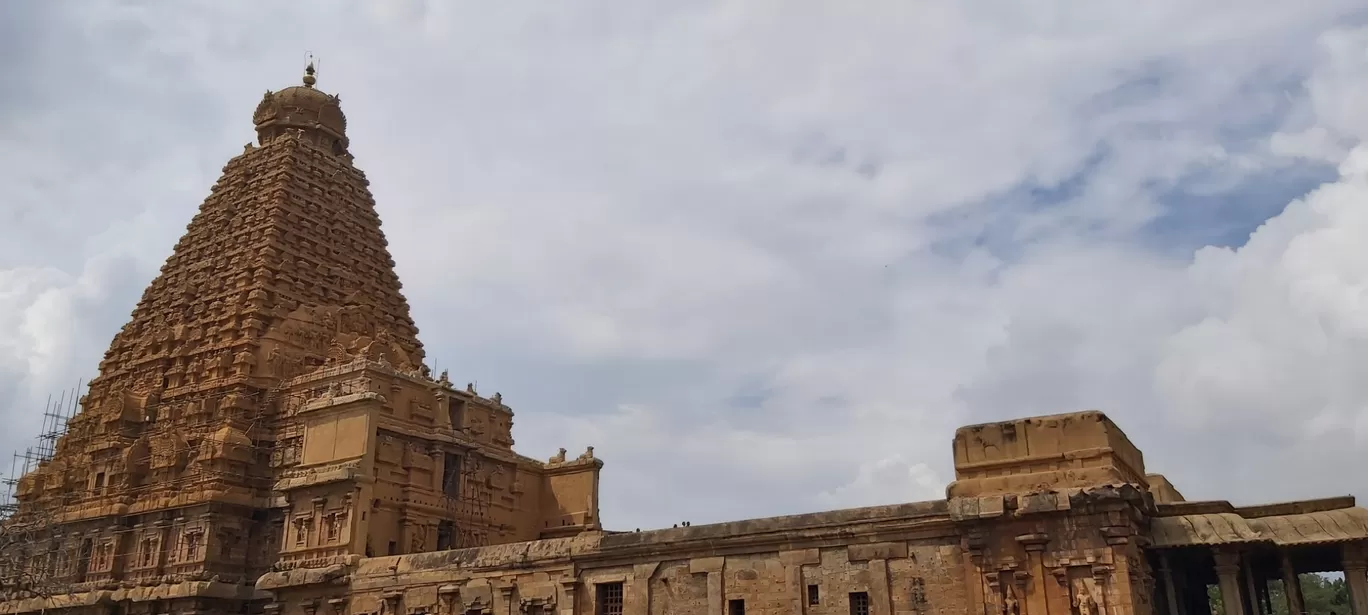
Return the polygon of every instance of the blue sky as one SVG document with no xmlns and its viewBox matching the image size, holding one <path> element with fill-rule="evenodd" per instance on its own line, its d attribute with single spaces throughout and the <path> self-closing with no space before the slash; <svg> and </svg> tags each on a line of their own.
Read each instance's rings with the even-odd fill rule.
<svg viewBox="0 0 1368 615">
<path fill-rule="evenodd" d="M 953 476 L 948 442 L 956 425 L 1030 414 L 1103 408 L 1146 450 L 1148 464 L 1193 497 L 1258 501 L 1364 492 L 1366 479 L 1324 469 L 1361 463 L 1368 434 L 1368 387 L 1357 372 L 1368 360 L 1368 211 L 1368 19 L 1351 0 L 1067 3 L 859 2 L 574 3 L 559 6 L 449 2 L 46 2 L 0 2 L 0 238 L 0 408 L 9 424 L 0 451 L 27 445 L 47 396 L 93 376 L 99 358 L 229 158 L 253 137 L 249 116 L 263 91 L 297 83 L 308 51 L 321 58 L 319 88 L 341 95 L 358 164 L 368 175 L 428 356 L 456 382 L 476 381 L 514 406 L 517 449 L 536 458 L 591 445 L 605 461 L 603 519 L 613 528 L 649 527 L 933 498 Z"/>
</svg>

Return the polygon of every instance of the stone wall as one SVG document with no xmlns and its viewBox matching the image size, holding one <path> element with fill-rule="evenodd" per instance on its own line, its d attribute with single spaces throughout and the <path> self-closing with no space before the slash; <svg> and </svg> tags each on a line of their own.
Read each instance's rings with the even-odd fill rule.
<svg viewBox="0 0 1368 615">
<path fill-rule="evenodd" d="M 403 612 L 519 614 L 527 613 L 590 614 L 611 611 L 605 603 L 621 596 L 622 615 L 671 614 L 735 615 L 742 601 L 746 614 L 843 615 L 850 613 L 851 593 L 861 593 L 868 601 L 870 615 L 965 612 L 971 601 L 964 582 L 966 561 L 944 501 L 869 508 L 645 532 L 594 534 L 472 549 L 361 560 L 350 572 L 346 586 L 326 585 L 300 576 L 300 572 L 267 574 L 257 587 L 275 593 L 282 615 L 306 615 L 313 606 L 335 599 L 350 614 Z"/>
<path fill-rule="evenodd" d="M 950 498 L 1000 493 L 1038 493 L 1054 489 L 1077 488 L 1114 484 L 1146 485 L 1143 456 L 1120 429 L 1101 412 L 1094 411 L 1052 416 L 1027 418 L 1004 422 L 963 427 L 957 430 L 953 444 L 956 478 L 947 491 Z"/>
</svg>

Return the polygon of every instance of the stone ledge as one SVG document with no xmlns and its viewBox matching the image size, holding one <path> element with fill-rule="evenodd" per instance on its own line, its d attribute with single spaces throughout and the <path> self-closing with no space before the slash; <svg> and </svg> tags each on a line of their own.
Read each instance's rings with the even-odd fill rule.
<svg viewBox="0 0 1368 615">
<path fill-rule="evenodd" d="M 603 538 L 603 550 L 626 549 L 651 545 L 677 545 L 684 542 L 703 541 L 742 536 L 752 536 L 801 530 L 818 530 L 822 528 L 863 523 L 891 522 L 912 519 L 943 517 L 949 512 L 947 500 L 932 501 L 851 509 L 693 526 L 649 531 L 609 534 Z"/>
<path fill-rule="evenodd" d="M 97 590 L 72 594 L 62 594 L 40 598 L 33 598 L 0 602 L 0 614 L 15 614 L 116 603 L 125 601 L 140 602 L 187 598 L 209 598 L 239 600 L 267 600 L 271 597 L 253 586 L 224 583 L 217 581 L 186 581 L 180 583 L 108 590 Z"/>
<path fill-rule="evenodd" d="M 260 591 L 269 591 L 295 587 L 328 583 L 345 584 L 347 579 L 348 566 L 339 563 L 330 565 L 324 568 L 301 568 L 285 571 L 271 572 L 263 575 L 257 580 L 255 588 Z"/>
<path fill-rule="evenodd" d="M 851 545 L 847 547 L 847 556 L 849 562 L 864 562 L 875 560 L 904 559 L 908 557 L 908 546 L 906 542 L 886 542 L 880 543 Z"/>
</svg>

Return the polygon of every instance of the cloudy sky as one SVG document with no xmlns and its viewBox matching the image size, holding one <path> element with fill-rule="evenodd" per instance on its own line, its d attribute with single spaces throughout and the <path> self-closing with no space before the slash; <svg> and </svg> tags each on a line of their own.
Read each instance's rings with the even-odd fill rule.
<svg viewBox="0 0 1368 615">
<path fill-rule="evenodd" d="M 536 458 L 593 444 L 605 462 L 603 518 L 611 528 L 655 527 L 942 497 L 952 473 L 949 442 L 958 424 L 1092 408 L 1105 409 L 1188 497 L 1260 501 L 1368 492 L 1368 120 L 1368 12 L 1360 0 L 1177 0 L 1064 2 L 759 0 L 742 2 L 148 2 L 0 1 L 0 440 L 0 452 L 28 445 L 47 397 L 92 376 L 104 350 L 230 157 L 254 137 L 249 116 L 263 91 L 297 83 L 308 51 L 321 58 L 320 88 L 342 95 L 357 164 L 368 174 L 429 357 L 460 382 L 474 380 L 515 407 L 517 449 Z"/>
</svg>

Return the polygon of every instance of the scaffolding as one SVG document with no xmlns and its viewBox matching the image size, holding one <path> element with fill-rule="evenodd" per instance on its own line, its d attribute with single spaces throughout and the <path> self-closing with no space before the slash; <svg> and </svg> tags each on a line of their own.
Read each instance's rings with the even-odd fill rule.
<svg viewBox="0 0 1368 615">
<path fill-rule="evenodd" d="M 57 441 L 65 434 L 69 420 L 78 410 L 79 391 L 85 382 L 79 381 L 74 388 L 62 391 L 54 403 L 52 395 L 48 396 L 42 416 L 40 431 L 36 437 L 33 445 L 27 447 L 21 452 L 17 451 L 13 453 L 10 472 L 0 480 L 3 485 L 3 493 L 0 493 L 0 524 L 12 517 L 19 507 L 16 492 L 19 480 L 51 459 L 55 453 Z"/>
<path fill-rule="evenodd" d="M 20 479 L 53 458 L 59 440 L 66 431 L 68 421 L 78 410 L 79 391 L 84 383 L 79 381 L 76 387 L 61 392 L 55 401 L 49 394 L 42 416 L 40 431 L 32 445 L 13 454 L 10 473 L 2 478 L 3 490 L 0 494 L 0 570 L 0 591 L 6 595 L 39 596 L 48 594 L 51 567 L 51 550 L 48 539 L 53 518 L 43 510 L 20 510 L 17 492 Z"/>
<path fill-rule="evenodd" d="M 367 375 L 339 372 L 336 378 L 322 378 L 311 386 L 285 383 L 269 389 L 234 386 L 172 396 L 149 405 L 137 435 L 146 448 L 120 460 L 122 468 L 140 467 L 138 479 L 113 487 L 114 476 L 96 478 L 95 486 L 55 498 L 26 498 L 20 508 L 20 480 L 54 459 L 60 442 L 64 451 L 102 437 L 93 422 L 72 419 L 78 412 L 81 385 L 50 398 L 44 409 L 41 430 L 32 445 L 14 455 L 0 495 L 0 554 L 0 593 L 17 587 L 33 594 L 74 582 L 85 575 L 72 569 L 73 563 L 91 558 L 54 534 L 65 507 L 90 504 L 117 495 L 142 500 L 159 497 L 167 510 L 204 503 L 195 497 L 203 485 L 226 482 L 244 485 L 264 496 L 272 493 L 273 478 L 298 463 L 303 430 L 296 414 L 310 404 L 327 397 L 341 397 L 374 390 Z M 492 527 L 491 506 L 494 495 L 490 477 L 495 468 L 475 450 L 442 446 L 461 459 L 443 494 L 445 511 L 438 543 L 447 549 L 489 545 Z M 186 456 L 193 459 L 217 427 L 231 424 L 248 435 L 253 460 L 246 471 L 228 471 L 197 463 L 185 469 Z M 104 529 L 105 534 L 120 535 L 138 531 L 131 527 Z M 180 458 L 177 469 L 164 466 L 167 454 Z"/>
</svg>

